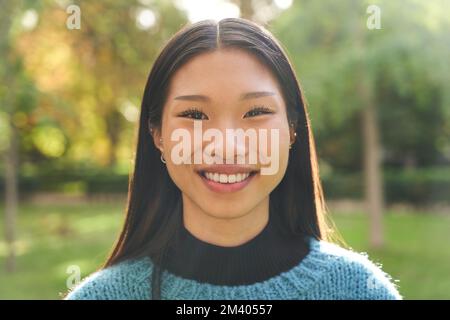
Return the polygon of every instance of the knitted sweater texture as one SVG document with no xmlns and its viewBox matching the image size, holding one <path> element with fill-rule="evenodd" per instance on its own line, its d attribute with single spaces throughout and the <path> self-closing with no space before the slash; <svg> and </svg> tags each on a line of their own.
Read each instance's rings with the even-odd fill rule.
<svg viewBox="0 0 450 320">
<path fill-rule="evenodd" d="M 289 270 L 272 277 L 264 281 L 246 285 L 219 285 L 187 279 L 165 270 L 162 274 L 161 298 L 171 300 L 185 299 L 190 300 L 232 300 L 236 299 L 249 300 L 281 300 L 292 299 L 297 300 L 314 299 L 355 299 L 398 300 L 402 298 L 390 276 L 383 271 L 380 267 L 370 260 L 366 254 L 353 251 L 325 241 L 309 238 L 309 253 L 300 263 Z M 88 276 L 69 293 L 65 299 L 70 300 L 79 300 L 83 299 L 94 300 L 134 300 L 151 299 L 151 291 L 150 284 L 153 267 L 152 259 L 146 258 L 128 260 L 98 271 Z"/>
</svg>

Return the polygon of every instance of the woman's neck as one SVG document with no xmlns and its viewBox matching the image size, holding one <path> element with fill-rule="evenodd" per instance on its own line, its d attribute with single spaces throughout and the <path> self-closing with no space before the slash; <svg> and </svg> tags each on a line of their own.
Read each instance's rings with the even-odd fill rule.
<svg viewBox="0 0 450 320">
<path fill-rule="evenodd" d="M 237 246 L 246 242 L 253 238 L 261 232 L 267 224 L 269 219 L 269 196 L 250 211 L 237 217 L 221 217 L 213 216 L 200 208 L 188 198 L 183 195 L 183 222 L 186 229 L 197 238 L 205 242 L 224 247 Z"/>
</svg>

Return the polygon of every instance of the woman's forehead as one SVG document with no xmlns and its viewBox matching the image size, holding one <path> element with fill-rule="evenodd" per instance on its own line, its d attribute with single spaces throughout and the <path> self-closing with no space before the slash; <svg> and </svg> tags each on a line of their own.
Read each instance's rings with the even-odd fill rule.
<svg viewBox="0 0 450 320">
<path fill-rule="evenodd" d="M 266 91 L 274 91 L 278 94 L 278 83 L 267 66 L 260 62 L 257 58 L 243 50 L 235 49 L 223 49 L 201 54 L 193 58 L 180 68 L 173 76 L 171 80 L 170 91 L 170 95 L 209 94 L 214 95 L 218 94 L 231 95 L 239 95 L 243 92 Z"/>
</svg>

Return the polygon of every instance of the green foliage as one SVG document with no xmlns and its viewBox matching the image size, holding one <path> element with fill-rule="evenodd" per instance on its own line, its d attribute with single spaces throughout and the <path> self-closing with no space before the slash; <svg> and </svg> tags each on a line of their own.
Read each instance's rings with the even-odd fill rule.
<svg viewBox="0 0 450 320">
<path fill-rule="evenodd" d="M 171 2 L 164 1 L 140 2 L 138 1 L 102 1 L 77 3 L 81 11 L 81 30 L 71 30 L 65 27 L 67 16 L 65 4 L 46 1 L 38 4 L 31 1 L 19 1 L 7 11 L 2 12 L 5 18 L 12 17 L 9 25 L 4 26 L 5 32 L 1 40 L 3 50 L 1 55 L 9 58 L 0 60 L 0 73 L 7 82 L 0 84 L 0 97 L 9 92 L 8 102 L 2 103 L 8 107 L 13 119 L 18 111 L 21 119 L 20 134 L 21 166 L 39 166 L 48 161 L 56 163 L 55 158 L 64 158 L 64 161 L 87 162 L 98 167 L 122 165 L 128 162 L 131 154 L 130 142 L 134 135 L 136 118 L 125 114 L 124 109 L 132 107 L 134 113 L 138 113 L 143 88 L 152 63 L 163 44 L 187 19 Z M 137 17 L 141 10 L 151 10 L 156 18 L 155 25 L 148 29 L 137 28 Z M 27 29 L 22 26 L 22 18 L 31 11 L 39 17 L 35 27 Z"/>
<path fill-rule="evenodd" d="M 115 193 L 125 194 L 128 189 L 128 174 L 118 174 L 110 169 L 82 169 L 56 170 L 50 166 L 47 168 L 43 167 L 37 172 L 32 175 L 21 175 L 19 178 L 19 185 L 20 189 L 24 195 L 30 194 L 36 192 L 58 192 L 70 194 L 89 195 Z M 4 191 L 3 179 L 0 183 L 0 192 Z"/>
<path fill-rule="evenodd" d="M 30 171 L 28 175 L 22 174 L 19 178 L 20 189 L 24 195 L 36 192 L 58 192 L 81 195 L 91 195 L 117 193 L 126 193 L 128 186 L 128 174 L 119 172 L 109 169 L 80 168 L 58 169 L 51 165 L 34 172 Z M 450 169 L 445 167 L 416 169 L 401 169 L 389 168 L 383 174 L 383 183 L 386 201 L 388 203 L 410 203 L 422 206 L 437 203 L 445 203 L 450 204 L 449 192 L 450 188 Z M 362 174 L 357 172 L 331 171 L 322 173 L 322 180 L 326 198 L 331 199 L 347 198 L 354 199 L 362 199 L 364 195 L 364 178 Z M 0 193 L 4 190 L 3 180 L 0 180 Z"/>
<path fill-rule="evenodd" d="M 385 192 L 387 196 L 387 201 L 392 202 L 409 202 L 415 204 L 431 204 L 437 202 L 442 202 L 450 203 L 450 198 L 449 194 L 450 186 L 450 168 L 427 168 L 425 169 L 408 169 L 400 171 L 388 170 L 384 174 L 385 188 Z"/>
<path fill-rule="evenodd" d="M 441 138 L 450 136 L 450 102 L 449 97 L 450 69 L 450 20 L 447 13 L 450 8 L 449 1 L 376 1 L 381 11 L 381 29 L 369 30 L 366 26 L 366 9 L 371 1 L 327 1 L 297 1 L 294 6 L 273 23 L 274 32 L 285 45 L 296 68 L 309 104 L 309 111 L 317 138 L 319 153 L 324 154 L 324 159 L 338 169 L 358 169 L 359 157 L 360 121 L 356 121 L 362 105 L 358 94 L 361 81 L 371 89 L 378 112 L 383 142 L 387 155 L 384 160 L 385 164 L 406 165 L 413 159 L 416 165 L 432 165 L 443 161 L 450 162 L 450 140 Z M 342 152 L 347 158 L 342 160 Z M 356 146 L 353 150 L 347 146 Z M 344 144 L 347 148 L 339 148 Z"/>
<path fill-rule="evenodd" d="M 383 183 L 386 203 L 411 203 L 417 205 L 429 205 L 435 203 L 450 203 L 449 191 L 450 189 L 450 168 L 443 168 L 402 169 L 387 169 L 383 174 Z M 364 196 L 364 176 L 360 173 L 349 173 L 333 172 L 332 174 L 324 175 L 322 181 L 326 197 L 330 199 L 348 198 L 353 199 L 362 199 Z"/>
</svg>

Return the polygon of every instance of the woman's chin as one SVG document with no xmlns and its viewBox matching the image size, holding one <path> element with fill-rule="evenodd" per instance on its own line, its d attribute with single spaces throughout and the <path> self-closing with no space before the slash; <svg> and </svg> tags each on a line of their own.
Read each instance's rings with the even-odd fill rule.
<svg viewBox="0 0 450 320">
<path fill-rule="evenodd" d="M 206 203 L 201 206 L 208 215 L 220 219 L 230 219 L 239 218 L 243 216 L 248 213 L 250 209 L 246 210 L 243 208 L 236 208 L 236 206 L 233 206 L 228 203 L 228 206 L 226 203 L 222 204 L 216 201 L 214 202 L 210 202 Z"/>
</svg>

